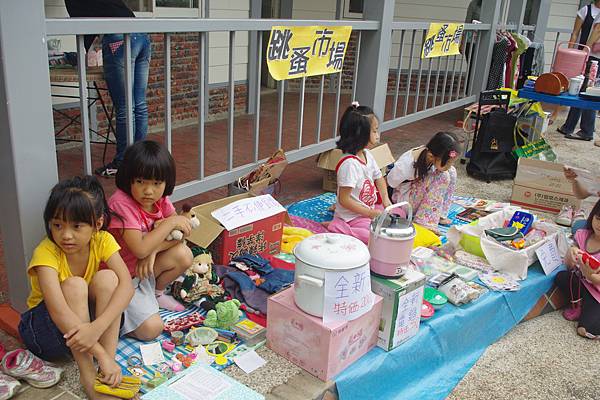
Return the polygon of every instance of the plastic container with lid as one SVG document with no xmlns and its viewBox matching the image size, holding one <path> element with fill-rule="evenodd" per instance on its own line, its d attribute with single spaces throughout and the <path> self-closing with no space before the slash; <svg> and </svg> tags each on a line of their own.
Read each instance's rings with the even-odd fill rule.
<svg viewBox="0 0 600 400">
<path fill-rule="evenodd" d="M 433 308 L 437 310 L 443 307 L 448 301 L 447 296 L 438 290 L 427 286 L 424 290 L 424 300 L 431 304 Z"/>
</svg>

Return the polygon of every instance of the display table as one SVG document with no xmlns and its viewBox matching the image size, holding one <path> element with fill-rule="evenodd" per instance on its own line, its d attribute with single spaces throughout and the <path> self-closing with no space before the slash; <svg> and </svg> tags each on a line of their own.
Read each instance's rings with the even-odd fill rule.
<svg viewBox="0 0 600 400">
<path fill-rule="evenodd" d="M 600 101 L 587 100 L 579 96 L 574 96 L 565 92 L 560 95 L 551 95 L 540 93 L 528 88 L 524 88 L 518 91 L 518 97 L 541 102 L 584 109 L 600 111 Z"/>
<path fill-rule="evenodd" d="M 445 399 L 490 345 L 505 335 L 522 320 L 534 306 L 540 297 L 552 287 L 555 275 L 561 268 L 546 276 L 537 262 L 529 270 L 527 279 L 521 282 L 521 290 L 514 292 L 487 292 L 476 302 L 458 307 L 448 304 L 436 312 L 432 319 L 423 322 L 417 335 L 390 352 L 386 352 L 378 347 L 372 350 L 340 374 L 335 379 L 340 398 L 345 400 L 350 399 Z"/>
</svg>

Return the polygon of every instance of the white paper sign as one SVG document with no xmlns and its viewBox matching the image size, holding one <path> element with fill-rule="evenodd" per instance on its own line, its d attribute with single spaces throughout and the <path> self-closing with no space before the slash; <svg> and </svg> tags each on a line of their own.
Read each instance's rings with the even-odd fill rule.
<svg viewBox="0 0 600 400">
<path fill-rule="evenodd" d="M 165 362 L 164 354 L 163 354 L 161 346 L 159 342 L 155 342 L 148 344 L 140 344 L 140 350 L 142 357 L 144 365 L 152 365 L 159 364 Z"/>
<path fill-rule="evenodd" d="M 249 224 L 277 214 L 287 210 L 269 194 L 253 197 L 251 197 L 234 202 L 211 212 L 211 215 L 223 225 L 228 230 L 232 230 L 241 226 Z"/>
<path fill-rule="evenodd" d="M 404 295 L 399 298 L 398 308 L 393 345 L 395 346 L 403 342 L 407 339 L 415 335 L 419 329 L 424 287 L 420 286 L 419 288 Z"/>
<path fill-rule="evenodd" d="M 234 357 L 233 360 L 238 366 L 240 368 L 245 372 L 249 374 L 250 373 L 266 364 L 266 360 L 259 356 L 254 350 L 251 350 L 246 352 L 239 356 Z"/>
<path fill-rule="evenodd" d="M 324 323 L 343 320 L 347 321 L 354 320 L 372 309 L 373 299 L 371 290 L 370 273 L 369 266 L 368 265 L 348 271 L 325 271 L 325 278 L 324 306 L 323 319 Z"/>
<path fill-rule="evenodd" d="M 213 399 L 228 389 L 231 385 L 227 380 L 217 374 L 217 371 L 213 372 L 203 368 L 198 368 L 193 372 L 188 374 L 170 385 L 170 387 L 185 399 L 192 400 L 199 400 L 197 399 L 209 400 Z"/>
<path fill-rule="evenodd" d="M 593 195 L 596 195 L 600 190 L 600 180 L 597 174 L 594 174 L 587 170 L 573 167 L 568 167 L 576 172 L 577 176 L 576 180 L 589 192 Z"/>
<path fill-rule="evenodd" d="M 558 267 L 563 264 L 563 260 L 560 255 L 558 249 L 554 240 L 547 240 L 544 244 L 535 250 L 535 252 L 546 275 L 550 274 L 553 271 Z"/>
</svg>

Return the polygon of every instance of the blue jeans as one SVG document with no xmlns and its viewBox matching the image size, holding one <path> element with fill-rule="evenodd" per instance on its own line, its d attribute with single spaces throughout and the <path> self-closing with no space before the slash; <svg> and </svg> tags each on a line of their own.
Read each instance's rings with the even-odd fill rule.
<svg viewBox="0 0 600 400">
<path fill-rule="evenodd" d="M 52 320 L 43 300 L 41 303 L 25 312 L 21 316 L 21 320 L 18 329 L 22 340 L 25 345 L 32 353 L 41 358 L 47 360 L 55 360 L 71 353 L 67 346 L 62 333 Z"/>
<path fill-rule="evenodd" d="M 114 161 L 120 162 L 123 158 L 124 153 L 127 146 L 125 72 L 125 57 L 124 43 L 117 45 L 125 37 L 121 34 L 108 34 L 103 37 L 102 47 L 104 76 L 114 107 L 116 118 L 116 137 L 117 147 Z M 146 99 L 146 92 L 151 54 L 150 37 L 144 33 L 130 34 L 131 42 L 131 59 L 133 84 L 134 142 L 144 139 L 147 133 L 148 125 L 148 109 Z"/>
<path fill-rule="evenodd" d="M 580 128 L 584 137 L 589 138 L 593 138 L 594 134 L 595 128 L 596 111 L 592 110 L 584 110 L 577 108 L 571 107 L 568 114 L 567 118 L 561 129 L 564 133 L 568 134 L 573 133 L 580 118 L 581 118 Z"/>
</svg>

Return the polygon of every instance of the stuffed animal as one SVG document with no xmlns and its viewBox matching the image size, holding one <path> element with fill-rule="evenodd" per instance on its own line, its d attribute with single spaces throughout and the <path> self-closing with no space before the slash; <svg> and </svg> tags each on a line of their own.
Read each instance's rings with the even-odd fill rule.
<svg viewBox="0 0 600 400">
<path fill-rule="evenodd" d="M 193 230 L 200 226 L 200 222 L 189 204 L 184 204 L 182 207 L 182 212 L 180 215 L 187 217 L 190 221 Z M 166 238 L 167 241 L 174 240 L 183 240 L 183 232 L 176 229 L 172 231 Z"/>
<path fill-rule="evenodd" d="M 200 253 L 194 257 L 192 265 L 186 271 L 182 282 L 177 281 L 173 283 L 171 291 L 173 296 L 178 300 L 184 303 L 189 304 L 194 302 L 205 296 L 216 297 L 221 296 L 225 293 L 223 289 L 218 283 L 218 279 L 215 274 L 213 275 L 212 266 L 213 262 L 210 253 Z"/>
<path fill-rule="evenodd" d="M 241 303 L 237 299 L 233 299 L 223 302 L 217 303 L 214 310 L 208 311 L 206 318 L 204 321 L 204 325 L 209 327 L 223 329 L 228 329 L 232 326 L 237 323 L 242 315 L 242 313 L 239 309 Z"/>
</svg>

